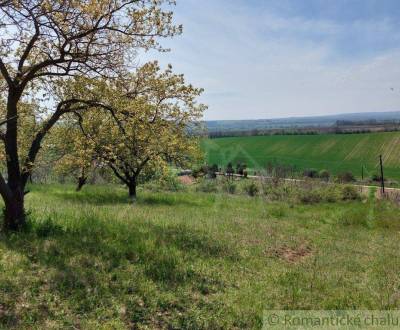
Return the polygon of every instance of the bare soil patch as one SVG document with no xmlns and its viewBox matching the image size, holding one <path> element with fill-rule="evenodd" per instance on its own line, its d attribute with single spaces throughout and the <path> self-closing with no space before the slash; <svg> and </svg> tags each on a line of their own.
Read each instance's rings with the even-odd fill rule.
<svg viewBox="0 0 400 330">
<path fill-rule="evenodd" d="M 185 185 L 192 185 L 195 181 L 193 177 L 185 175 L 186 176 L 179 176 L 178 178 L 181 183 Z"/>
<path fill-rule="evenodd" d="M 269 250 L 268 253 L 269 256 L 276 257 L 290 263 L 296 263 L 300 262 L 305 258 L 311 255 L 312 253 L 312 249 L 308 246 L 306 244 L 302 244 L 297 247 L 290 247 L 286 245 L 283 245 L 279 247 Z"/>
</svg>

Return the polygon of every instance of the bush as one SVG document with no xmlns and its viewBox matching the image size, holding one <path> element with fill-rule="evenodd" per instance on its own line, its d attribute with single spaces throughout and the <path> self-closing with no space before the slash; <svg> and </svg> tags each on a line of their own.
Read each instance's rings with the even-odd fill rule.
<svg viewBox="0 0 400 330">
<path fill-rule="evenodd" d="M 213 193 L 218 192 L 218 188 L 216 182 L 216 180 L 212 180 L 206 179 L 202 181 L 201 181 L 197 187 L 196 188 L 197 191 L 208 193 Z"/>
<path fill-rule="evenodd" d="M 181 191 L 185 189 L 185 186 L 181 183 L 176 175 L 170 172 L 166 174 L 160 179 L 160 185 L 161 189 L 169 191 L 176 192 Z"/>
<path fill-rule="evenodd" d="M 305 171 L 304 169 L 303 175 L 304 177 L 313 178 L 318 178 L 318 171 L 314 169 L 306 169 Z"/>
<path fill-rule="evenodd" d="M 329 171 L 325 170 L 321 170 L 318 175 L 320 179 L 321 179 L 325 181 L 329 181 L 330 177 L 330 175 Z"/>
<path fill-rule="evenodd" d="M 300 197 L 300 201 L 305 204 L 311 204 L 320 203 L 322 200 L 323 199 L 319 191 L 317 190 L 305 190 L 301 192 Z"/>
<path fill-rule="evenodd" d="M 228 163 L 226 170 L 226 173 L 228 176 L 232 176 L 234 174 L 234 170 L 232 164 L 233 163 Z"/>
<path fill-rule="evenodd" d="M 199 178 L 205 176 L 207 172 L 207 166 L 200 166 L 202 167 L 194 168 L 192 171 L 192 176 L 195 178 Z"/>
<path fill-rule="evenodd" d="M 244 171 L 246 170 L 247 166 L 246 164 L 238 163 L 236 169 L 236 173 L 239 175 L 244 175 Z"/>
<path fill-rule="evenodd" d="M 217 174 L 216 174 L 219 170 L 217 165 L 215 164 L 211 165 L 213 166 L 208 167 L 208 172 L 207 170 L 208 178 L 215 179 L 217 176 Z"/>
<path fill-rule="evenodd" d="M 344 186 L 342 189 L 342 200 L 357 200 L 361 199 L 360 193 L 358 192 L 356 187 L 352 186 Z"/>
<path fill-rule="evenodd" d="M 280 185 L 277 185 L 265 183 L 264 185 L 263 183 L 263 193 L 267 196 L 269 200 L 274 201 L 289 200 L 294 197 L 298 196 L 298 187 L 296 186 L 288 185 L 284 183 Z"/>
<path fill-rule="evenodd" d="M 222 187 L 224 192 L 231 194 L 235 194 L 237 187 L 237 185 L 233 182 L 228 180 L 228 181 L 225 182 Z"/>
<path fill-rule="evenodd" d="M 329 203 L 332 203 L 336 202 L 341 199 L 341 193 L 340 188 L 339 190 L 337 186 L 330 186 L 328 187 L 322 191 L 322 194 L 323 200 Z"/>
<path fill-rule="evenodd" d="M 375 182 L 381 182 L 382 180 L 382 179 L 381 175 L 375 174 L 373 174 L 371 178 L 372 181 Z M 386 178 L 384 178 L 384 181 L 386 181 Z"/>
<path fill-rule="evenodd" d="M 244 186 L 244 190 L 249 196 L 253 197 L 257 195 L 259 191 L 257 184 L 253 181 L 251 181 Z"/>
<path fill-rule="evenodd" d="M 339 182 L 344 183 L 348 183 L 356 181 L 354 175 L 350 172 L 343 172 L 339 174 L 338 174 L 337 178 Z"/>
<path fill-rule="evenodd" d="M 163 190 L 159 181 L 151 181 L 147 183 L 143 186 L 146 190 L 148 190 L 152 192 L 159 192 Z"/>
</svg>

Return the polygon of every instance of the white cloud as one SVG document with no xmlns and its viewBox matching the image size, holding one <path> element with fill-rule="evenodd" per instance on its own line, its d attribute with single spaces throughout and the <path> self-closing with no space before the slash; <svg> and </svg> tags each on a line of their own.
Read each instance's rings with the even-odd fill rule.
<svg viewBox="0 0 400 330">
<path fill-rule="evenodd" d="M 172 52 L 167 54 L 150 54 L 145 57 L 157 57 L 162 64 L 173 63 L 176 72 L 184 72 L 189 81 L 198 86 L 204 87 L 206 91 L 202 100 L 210 106 L 205 119 L 229 119 L 266 118 L 371 111 L 387 111 L 400 109 L 400 93 L 391 91 L 390 87 L 400 87 L 400 50 L 392 49 L 366 52 L 342 54 L 340 42 L 349 34 L 363 38 L 373 38 L 382 33 L 392 33 L 394 29 L 390 20 L 374 21 L 357 21 L 344 24 L 329 20 L 307 19 L 300 17 L 281 17 L 265 8 L 252 9 L 240 1 L 205 1 L 181 0 L 181 4 L 177 8 L 177 21 L 184 24 L 184 35 L 168 42 L 167 46 L 172 48 Z"/>
</svg>

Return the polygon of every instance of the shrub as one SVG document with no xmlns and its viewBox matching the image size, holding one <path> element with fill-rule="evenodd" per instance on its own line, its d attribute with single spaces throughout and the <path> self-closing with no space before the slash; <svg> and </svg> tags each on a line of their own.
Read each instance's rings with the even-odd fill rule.
<svg viewBox="0 0 400 330">
<path fill-rule="evenodd" d="M 296 186 L 286 185 L 288 184 L 275 185 L 263 184 L 263 193 L 267 196 L 269 200 L 273 201 L 288 200 L 294 197 L 294 196 L 298 196 L 298 189 Z"/>
<path fill-rule="evenodd" d="M 185 186 L 181 183 L 176 175 L 171 172 L 167 173 L 168 174 L 163 175 L 161 179 L 160 180 L 160 187 L 164 190 L 176 192 L 181 191 L 185 189 Z"/>
<path fill-rule="evenodd" d="M 216 180 L 212 180 L 206 179 L 202 181 L 201 181 L 197 187 L 196 188 L 197 191 L 208 193 L 213 193 L 218 192 L 218 188 L 216 182 Z"/>
<path fill-rule="evenodd" d="M 342 200 L 357 200 L 361 199 L 361 197 L 356 187 L 352 186 L 344 186 L 342 189 Z"/>
<path fill-rule="evenodd" d="M 207 168 L 206 166 L 203 166 L 193 169 L 192 174 L 194 178 L 196 178 L 203 177 L 207 172 Z"/>
<path fill-rule="evenodd" d="M 144 186 L 145 189 L 150 191 L 153 192 L 158 192 L 162 190 L 163 190 L 159 181 L 151 181 L 147 183 Z"/>
<path fill-rule="evenodd" d="M 224 192 L 231 194 L 235 194 L 237 187 L 237 185 L 233 182 L 229 180 L 227 180 L 223 185 L 222 187 Z"/>
<path fill-rule="evenodd" d="M 244 171 L 246 170 L 247 166 L 246 164 L 238 163 L 236 169 L 236 173 L 239 175 L 244 175 Z"/>
<path fill-rule="evenodd" d="M 373 174 L 371 178 L 372 181 L 375 182 L 381 182 L 382 180 L 382 179 L 381 175 L 375 174 Z M 386 178 L 384 178 L 384 181 L 386 181 Z"/>
<path fill-rule="evenodd" d="M 234 170 L 232 164 L 233 163 L 228 163 L 226 170 L 226 174 L 230 176 L 234 174 Z"/>
<path fill-rule="evenodd" d="M 219 171 L 218 166 L 219 165 L 213 164 L 212 166 L 208 167 L 207 173 L 209 178 L 214 179 L 218 176 L 215 174 Z"/>
<path fill-rule="evenodd" d="M 305 190 L 300 193 L 300 201 L 305 204 L 312 204 L 319 203 L 322 201 L 322 197 L 319 191 L 317 190 Z"/>
<path fill-rule="evenodd" d="M 244 190 L 249 196 L 253 197 L 257 195 L 259 191 L 259 189 L 257 185 L 254 181 L 251 181 L 244 186 Z"/>
<path fill-rule="evenodd" d="M 322 191 L 322 196 L 324 201 L 331 203 L 337 202 L 341 197 L 341 192 L 338 188 L 337 186 L 331 186 L 329 187 L 328 187 Z"/>
<path fill-rule="evenodd" d="M 350 172 L 343 172 L 339 174 L 338 174 L 337 178 L 339 182 L 344 183 L 348 183 L 356 181 L 354 175 Z"/>
<path fill-rule="evenodd" d="M 324 180 L 325 181 L 329 181 L 330 175 L 329 171 L 325 170 L 321 170 L 318 175 L 320 179 Z"/>
<path fill-rule="evenodd" d="M 305 171 L 304 169 L 303 175 L 304 177 L 313 178 L 317 178 L 318 176 L 318 171 L 314 169 L 306 169 Z"/>
</svg>

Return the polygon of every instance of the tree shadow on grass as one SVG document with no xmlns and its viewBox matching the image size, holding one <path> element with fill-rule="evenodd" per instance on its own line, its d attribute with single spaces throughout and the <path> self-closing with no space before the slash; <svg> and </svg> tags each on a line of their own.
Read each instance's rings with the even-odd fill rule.
<svg viewBox="0 0 400 330">
<path fill-rule="evenodd" d="M 117 193 L 114 191 L 87 191 L 77 192 L 69 190 L 64 191 L 56 191 L 51 194 L 63 201 L 67 201 L 79 204 L 89 204 L 99 206 L 124 205 L 132 204 L 132 201 L 126 193 Z M 182 196 L 178 197 L 175 195 L 164 192 L 164 193 L 156 195 L 139 194 L 137 199 L 134 204 L 141 205 L 156 205 L 175 206 L 179 205 L 196 206 L 200 206 L 200 203 L 189 199 Z"/>
<path fill-rule="evenodd" d="M 193 200 L 192 200 L 185 198 L 177 198 L 176 195 L 172 194 L 164 193 L 163 195 L 151 196 L 139 196 L 137 202 L 140 205 L 156 205 L 175 206 L 179 205 L 190 206 L 201 206 L 202 204 L 203 203 Z"/>
<path fill-rule="evenodd" d="M 105 205 L 128 204 L 129 202 L 129 197 L 121 193 L 117 193 L 114 191 L 105 191 L 97 192 L 87 191 L 77 192 L 69 190 L 61 191 L 53 192 L 52 195 L 62 200 L 80 204 L 91 204 L 99 206 L 100 205 Z"/>
<path fill-rule="evenodd" d="M 83 221 L 79 228 L 64 228 L 49 220 L 39 223 L 32 223 L 26 232 L 16 235 L 0 236 L 7 248 L 26 257 L 29 263 L 23 265 L 31 278 L 45 273 L 43 285 L 49 286 L 49 293 L 75 303 L 72 307 L 75 313 L 91 313 L 98 307 L 115 304 L 114 296 L 117 292 L 122 295 L 135 295 L 141 299 L 157 299 L 156 297 L 145 298 L 153 294 L 143 291 L 149 281 L 162 290 L 175 292 L 177 287 L 188 285 L 198 289 L 209 291 L 208 287 L 217 287 L 217 290 L 223 290 L 226 284 L 216 275 L 205 274 L 190 267 L 198 258 L 205 262 L 220 258 L 229 259 L 233 262 L 239 258 L 235 248 L 229 243 L 212 238 L 208 233 L 184 225 L 164 226 L 148 223 L 144 225 L 107 224 L 100 222 L 95 223 Z M 13 294 L 24 295 L 24 288 L 19 287 Z M 16 305 L 5 307 L 17 311 Z M 148 313 L 149 317 L 154 312 L 149 309 Z M 37 317 L 45 319 L 47 315 Z M 36 270 L 42 271 L 35 275 Z M 25 277 L 24 273 L 17 276 Z M 16 283 L 21 283 L 19 278 Z"/>
</svg>

